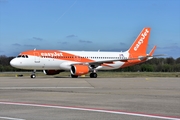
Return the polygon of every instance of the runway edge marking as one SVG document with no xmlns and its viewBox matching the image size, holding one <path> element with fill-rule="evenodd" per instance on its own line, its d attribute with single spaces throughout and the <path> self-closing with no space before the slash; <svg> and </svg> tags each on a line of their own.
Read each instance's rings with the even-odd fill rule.
<svg viewBox="0 0 180 120">
<path fill-rule="evenodd" d="M 30 89 L 94 89 L 94 87 L 1 87 L 0 90 L 17 90 Z"/>
<path fill-rule="evenodd" d="M 9 105 L 25 106 L 38 107 L 53 108 L 65 109 L 74 110 L 86 111 L 97 112 L 105 113 L 118 114 L 124 115 L 135 116 L 141 117 L 156 118 L 170 120 L 180 120 L 180 117 L 167 116 L 154 114 L 137 113 L 133 112 L 127 112 L 119 110 L 109 110 L 94 108 L 77 107 L 73 106 L 62 106 L 58 105 L 42 104 L 29 103 L 21 102 L 9 102 L 1 101 L 0 104 Z"/>
<path fill-rule="evenodd" d="M 16 118 L 8 117 L 4 117 L 0 116 L 0 119 L 4 119 L 11 120 L 26 120 L 24 119 Z"/>
</svg>

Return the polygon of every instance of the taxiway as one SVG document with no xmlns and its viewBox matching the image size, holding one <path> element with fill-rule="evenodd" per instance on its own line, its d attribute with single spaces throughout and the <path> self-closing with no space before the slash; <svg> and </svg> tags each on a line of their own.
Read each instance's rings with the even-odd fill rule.
<svg viewBox="0 0 180 120">
<path fill-rule="evenodd" d="M 37 77 L 36 79 L 32 79 L 27 77 L 0 77 L 0 119 L 5 120 L 13 119 L 16 120 L 61 120 L 59 119 L 66 120 L 120 120 L 118 119 L 127 120 L 131 119 L 136 120 L 141 120 L 170 119 L 180 119 L 180 78 L 152 78 L 154 77 L 146 78 L 94 78 L 96 79 L 88 78 L 63 78 Z"/>
</svg>

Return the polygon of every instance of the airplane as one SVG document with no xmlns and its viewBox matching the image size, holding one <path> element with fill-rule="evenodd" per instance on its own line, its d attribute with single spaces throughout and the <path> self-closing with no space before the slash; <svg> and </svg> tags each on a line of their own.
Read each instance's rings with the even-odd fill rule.
<svg viewBox="0 0 180 120">
<path fill-rule="evenodd" d="M 22 52 L 15 58 L 10 61 L 11 66 L 17 68 L 30 70 L 34 70 L 30 77 L 35 79 L 36 75 L 35 74 L 36 70 L 43 70 L 44 74 L 49 75 L 55 75 L 65 71 L 70 71 L 71 77 L 73 78 L 90 73 L 90 78 L 97 78 L 97 71 L 100 70 L 109 70 L 118 69 L 130 66 L 144 62 L 149 60 L 153 58 L 154 57 L 153 55 L 156 48 L 156 46 L 155 45 L 148 55 L 146 52 L 151 28 L 149 27 L 145 27 L 140 33 L 134 42 L 128 50 L 124 52 L 114 52 L 92 51 L 73 51 L 51 50 L 37 50 L 35 49 Z"/>
</svg>

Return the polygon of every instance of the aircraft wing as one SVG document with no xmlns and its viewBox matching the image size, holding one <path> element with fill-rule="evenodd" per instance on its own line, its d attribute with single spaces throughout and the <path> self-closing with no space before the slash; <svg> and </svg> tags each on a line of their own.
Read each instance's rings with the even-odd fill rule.
<svg viewBox="0 0 180 120">
<path fill-rule="evenodd" d="M 159 56 L 164 56 L 162 53 L 161 55 L 157 55 L 149 56 L 150 55 L 144 56 L 140 56 L 137 58 L 126 58 L 120 59 L 106 60 L 99 61 L 89 62 L 81 62 L 73 63 L 70 65 L 92 65 L 97 67 L 103 64 L 104 63 L 109 64 L 107 63 L 111 64 L 116 61 L 127 62 L 129 60 L 146 60 Z"/>
<path fill-rule="evenodd" d="M 127 62 L 129 60 L 137 60 L 140 58 L 122 58 L 124 59 L 120 59 L 106 60 L 99 61 L 89 62 L 82 62 L 70 64 L 73 65 L 81 64 L 84 65 L 92 65 L 96 66 L 96 67 L 101 65 L 101 64 L 105 63 L 109 64 L 107 63 L 112 63 L 116 61 Z"/>
</svg>

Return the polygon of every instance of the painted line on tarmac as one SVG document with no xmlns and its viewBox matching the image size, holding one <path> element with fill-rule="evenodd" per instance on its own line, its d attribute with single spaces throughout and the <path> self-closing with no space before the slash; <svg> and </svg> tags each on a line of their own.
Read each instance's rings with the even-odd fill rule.
<svg viewBox="0 0 180 120">
<path fill-rule="evenodd" d="M 36 104 L 32 103 L 16 102 L 2 102 L 4 101 L 0 102 L 0 104 L 7 105 L 11 105 L 24 106 L 37 107 L 52 108 L 63 109 L 74 110 L 85 111 L 96 112 L 107 113 L 116 114 L 123 115 L 136 116 L 141 117 L 156 118 L 160 119 L 173 120 L 180 120 L 180 117 L 168 116 L 154 114 L 150 114 L 140 113 L 130 112 L 118 110 L 110 110 L 95 108 L 88 108 L 82 107 L 66 106 L 55 105 L 45 104 Z"/>
<path fill-rule="evenodd" d="M 94 89 L 94 87 L 0 87 L 0 90 L 17 90 L 30 89 Z"/>
<path fill-rule="evenodd" d="M 26 120 L 24 119 L 16 118 L 8 117 L 4 117 L 0 116 L 0 119 L 13 120 Z"/>
</svg>

